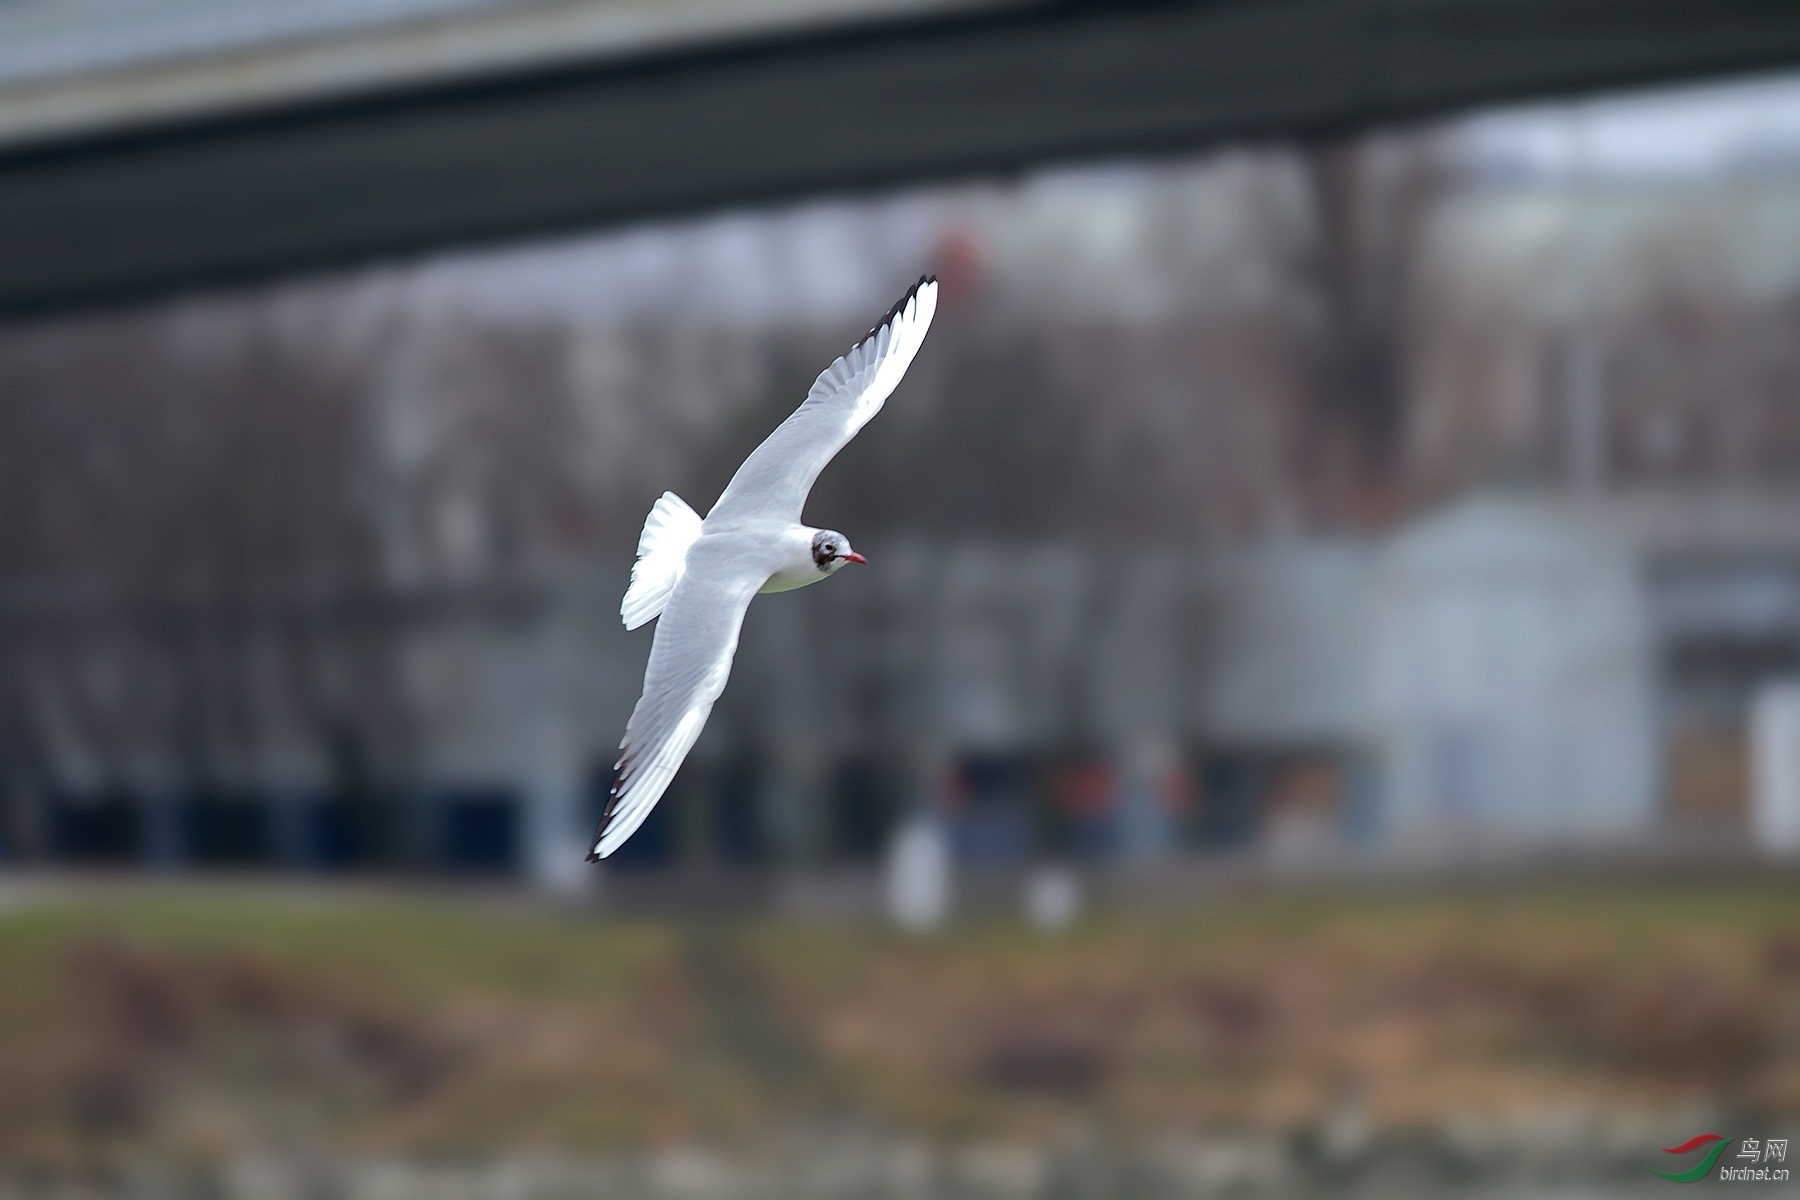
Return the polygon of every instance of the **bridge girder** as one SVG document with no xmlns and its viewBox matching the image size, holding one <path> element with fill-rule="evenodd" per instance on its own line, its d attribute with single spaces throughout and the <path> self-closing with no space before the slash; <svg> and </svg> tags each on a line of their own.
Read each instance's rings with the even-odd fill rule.
<svg viewBox="0 0 1800 1200">
<path fill-rule="evenodd" d="M 1233 139 L 1321 135 L 1489 103 L 1778 68 L 1800 61 L 1800 4 L 1770 0 L 1167 0 L 1163 2 L 1059 3 L 882 21 L 855 27 L 445 83 L 109 135 L 88 134 L 0 152 L 0 314 L 15 317 L 401 256 L 439 248 L 593 228 L 634 219 L 822 193 L 1003 172 L 1038 163 L 1190 149 Z"/>
</svg>

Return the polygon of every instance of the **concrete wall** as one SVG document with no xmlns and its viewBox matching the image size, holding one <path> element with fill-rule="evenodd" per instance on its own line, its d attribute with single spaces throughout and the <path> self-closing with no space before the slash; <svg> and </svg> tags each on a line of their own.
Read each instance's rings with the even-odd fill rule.
<svg viewBox="0 0 1800 1200">
<path fill-rule="evenodd" d="M 1400 533 L 1378 555 L 1366 601 L 1365 719 L 1382 766 L 1383 821 L 1391 837 L 1406 839 L 1484 834 L 1521 837 L 1619 835 L 1647 831 L 1656 816 L 1656 781 L 1651 643 L 1641 583 L 1630 552 L 1551 509 L 1517 500 L 1488 497 L 1468 501 Z"/>
</svg>

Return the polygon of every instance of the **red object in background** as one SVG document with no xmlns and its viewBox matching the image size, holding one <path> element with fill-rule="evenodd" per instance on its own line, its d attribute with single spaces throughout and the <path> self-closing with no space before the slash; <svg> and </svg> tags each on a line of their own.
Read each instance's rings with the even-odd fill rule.
<svg viewBox="0 0 1800 1200">
<path fill-rule="evenodd" d="M 1184 764 L 1177 764 L 1168 770 L 1161 781 L 1161 797 L 1165 812 L 1171 816 L 1179 818 L 1189 813 L 1195 806 L 1197 795 L 1196 781 L 1193 772 Z"/>
<path fill-rule="evenodd" d="M 963 770 L 953 765 L 944 769 L 939 774 L 935 795 L 937 811 L 949 813 L 958 811 L 968 806 L 971 790 Z"/>
<path fill-rule="evenodd" d="M 1054 792 L 1057 804 L 1068 816 L 1091 817 L 1103 815 L 1113 807 L 1117 791 L 1117 776 L 1113 768 L 1104 762 L 1067 766 L 1058 772 Z"/>
<path fill-rule="evenodd" d="M 967 225 L 958 224 L 949 228 L 939 241 L 932 255 L 932 272 L 939 281 L 941 302 L 948 306 L 959 307 L 969 304 L 978 296 L 985 283 L 987 271 L 986 254 L 975 231 Z"/>
</svg>

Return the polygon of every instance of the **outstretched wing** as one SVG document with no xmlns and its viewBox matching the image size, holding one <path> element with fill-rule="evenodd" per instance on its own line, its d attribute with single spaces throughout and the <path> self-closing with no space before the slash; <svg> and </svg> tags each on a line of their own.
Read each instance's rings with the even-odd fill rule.
<svg viewBox="0 0 1800 1200">
<path fill-rule="evenodd" d="M 658 620 L 641 696 L 627 724 L 615 780 L 587 860 L 593 862 L 610 855 L 638 828 L 666 789 L 697 738 L 726 683 L 747 605 L 768 577 L 766 573 L 707 550 L 708 540 L 702 540 L 689 552 L 691 561 Z"/>
<path fill-rule="evenodd" d="M 938 285 L 934 278 L 923 277 L 858 345 L 830 365 L 816 380 L 804 402 L 742 464 L 706 519 L 716 528 L 748 519 L 774 518 L 798 523 L 806 497 L 821 470 L 879 410 L 902 378 L 921 345 L 935 312 Z"/>
</svg>

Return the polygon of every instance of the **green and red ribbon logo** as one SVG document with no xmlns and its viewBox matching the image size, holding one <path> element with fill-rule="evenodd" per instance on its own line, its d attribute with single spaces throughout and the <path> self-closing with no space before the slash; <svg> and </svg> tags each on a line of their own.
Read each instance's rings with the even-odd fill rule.
<svg viewBox="0 0 1800 1200">
<path fill-rule="evenodd" d="M 1669 1172 L 1648 1168 L 1656 1175 L 1675 1182 L 1694 1182 L 1706 1177 L 1719 1157 L 1735 1138 L 1728 1138 L 1714 1134 L 1702 1134 L 1694 1137 L 1678 1146 L 1662 1148 L 1664 1153 L 1674 1155 L 1687 1154 L 1703 1146 L 1711 1145 L 1698 1164 L 1682 1172 Z"/>
</svg>

